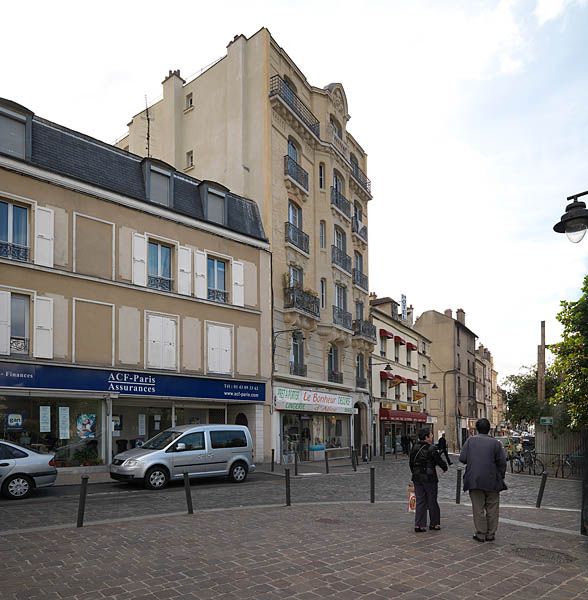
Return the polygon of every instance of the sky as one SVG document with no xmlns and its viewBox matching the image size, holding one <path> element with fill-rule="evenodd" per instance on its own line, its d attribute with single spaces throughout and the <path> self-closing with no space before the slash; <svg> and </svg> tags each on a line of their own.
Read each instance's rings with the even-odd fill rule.
<svg viewBox="0 0 588 600">
<path fill-rule="evenodd" d="M 161 96 L 161 82 L 170 69 L 179 69 L 186 80 L 226 53 L 226 47 L 236 34 L 252 35 L 264 25 L 315 87 L 339 81 L 345 87 L 351 118 L 346 127 L 368 153 L 368 170 L 374 197 L 368 209 L 370 289 L 380 297 L 406 295 L 417 316 L 426 310 L 465 309 L 467 325 L 492 352 L 500 380 L 536 362 L 541 320 L 546 320 L 546 343 L 558 342 L 562 330 L 555 318 L 562 300 L 576 300 L 588 267 L 588 238 L 576 245 L 551 229 L 565 211 L 566 197 L 588 189 L 588 0 L 339 0 L 189 2 L 140 0 L 84 2 L 26 0 L 2 6 L 3 22 L 22 25 L 3 28 L 4 57 L 0 64 L 0 95 L 27 106 L 38 115 L 110 143 L 122 136 L 131 117 Z"/>
</svg>

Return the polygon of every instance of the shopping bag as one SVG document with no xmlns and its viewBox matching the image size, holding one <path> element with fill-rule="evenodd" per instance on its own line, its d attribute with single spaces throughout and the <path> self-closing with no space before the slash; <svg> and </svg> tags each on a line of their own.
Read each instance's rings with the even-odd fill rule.
<svg viewBox="0 0 588 600">
<path fill-rule="evenodd" d="M 416 508 L 416 497 L 414 487 L 414 483 L 410 482 L 407 487 L 408 507 L 408 512 L 415 512 Z"/>
</svg>

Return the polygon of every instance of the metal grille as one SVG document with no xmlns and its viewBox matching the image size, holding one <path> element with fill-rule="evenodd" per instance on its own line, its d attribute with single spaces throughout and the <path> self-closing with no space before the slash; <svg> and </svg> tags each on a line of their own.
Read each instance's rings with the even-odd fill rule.
<svg viewBox="0 0 588 600">
<path fill-rule="evenodd" d="M 351 218 L 351 203 L 346 197 L 333 187 L 331 187 L 331 204 L 335 206 L 339 210 L 349 218 Z"/>
<path fill-rule="evenodd" d="M 333 323 L 341 326 L 351 330 L 352 328 L 352 314 L 337 306 L 333 306 Z"/>
<path fill-rule="evenodd" d="M 362 224 L 355 216 L 352 221 L 352 232 L 362 239 L 367 243 L 368 239 L 368 230 L 367 226 Z"/>
<path fill-rule="evenodd" d="M 29 339 L 25 338 L 15 337 L 10 337 L 10 352 L 20 354 L 28 354 L 29 350 Z"/>
<path fill-rule="evenodd" d="M 286 241 L 291 243 L 298 248 L 307 254 L 309 251 L 309 236 L 300 229 L 291 223 L 287 222 L 285 224 L 285 237 Z"/>
<path fill-rule="evenodd" d="M 284 290 L 284 308 L 295 308 L 304 312 L 317 319 L 320 317 L 320 299 L 298 287 L 286 287 Z"/>
<path fill-rule="evenodd" d="M 368 321 L 362 320 L 353 320 L 353 327 L 354 335 L 366 338 L 376 343 L 376 326 Z"/>
<path fill-rule="evenodd" d="M 351 273 L 351 258 L 342 250 L 336 246 L 332 244 L 332 262 L 342 268 L 349 273 Z"/>
<path fill-rule="evenodd" d="M 29 262 L 29 249 L 28 247 L 10 243 L 4 241 L 0 241 L 0 257 L 25 262 Z"/>
<path fill-rule="evenodd" d="M 286 83 L 280 76 L 276 75 L 270 79 L 270 97 L 275 96 L 279 96 L 292 110 L 298 117 L 314 134 L 318 138 L 320 138 L 320 122 L 304 103 L 300 99 L 297 95 Z"/>
<path fill-rule="evenodd" d="M 368 277 L 357 269 L 353 269 L 353 283 L 366 291 L 370 290 L 369 289 L 368 284 Z"/>
<path fill-rule="evenodd" d="M 343 382 L 343 373 L 334 371 L 329 371 L 328 376 L 328 381 L 330 382 L 342 384 Z"/>
<path fill-rule="evenodd" d="M 366 191 L 371 195 L 371 182 L 365 173 L 361 170 L 357 164 L 352 163 L 352 167 L 351 171 L 352 175 L 362 188 Z"/>
<path fill-rule="evenodd" d="M 307 376 L 307 365 L 304 365 L 296 363 L 291 362 L 290 365 L 290 374 L 298 376 L 305 377 Z"/>
<path fill-rule="evenodd" d="M 209 288 L 207 295 L 208 300 L 221 303 L 228 303 L 228 292 L 221 290 L 213 289 Z"/>
<path fill-rule="evenodd" d="M 308 173 L 293 159 L 289 156 L 287 154 L 284 158 L 284 174 L 289 176 L 307 191 L 308 191 Z"/>
<path fill-rule="evenodd" d="M 165 291 L 171 291 L 172 287 L 172 279 L 167 278 L 148 275 L 148 287 Z"/>
</svg>

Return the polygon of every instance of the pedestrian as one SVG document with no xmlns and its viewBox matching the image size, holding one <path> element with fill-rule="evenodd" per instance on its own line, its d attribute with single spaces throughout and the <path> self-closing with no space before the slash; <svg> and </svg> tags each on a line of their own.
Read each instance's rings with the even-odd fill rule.
<svg viewBox="0 0 588 600">
<path fill-rule="evenodd" d="M 441 455 L 441 456 L 445 455 L 448 465 L 452 465 L 452 462 L 449 457 L 447 443 L 445 436 L 445 435 L 444 431 L 439 439 L 437 446 Z"/>
<path fill-rule="evenodd" d="M 429 530 L 440 530 L 440 508 L 437 500 L 438 490 L 438 478 L 436 470 L 437 465 L 445 472 L 449 468 L 440 455 L 437 447 L 432 444 L 433 437 L 431 431 L 427 428 L 421 428 L 418 434 L 418 440 L 410 451 L 409 463 L 412 474 L 412 480 L 414 484 L 416 499 L 415 524 L 415 532 L 425 532 L 427 528 L 427 511 L 429 516 Z"/>
<path fill-rule="evenodd" d="M 477 435 L 468 438 L 465 443 L 458 459 L 467 466 L 464 476 L 464 491 L 469 491 L 471 501 L 475 531 L 473 539 L 479 542 L 494 541 L 499 519 L 499 496 L 500 492 L 507 489 L 505 482 L 506 466 L 506 456 L 502 445 L 499 440 L 489 436 L 490 422 L 485 417 L 476 422 Z"/>
<path fill-rule="evenodd" d="M 401 438 L 401 444 L 402 450 L 404 454 L 408 454 L 409 452 L 408 444 L 409 444 L 408 438 L 406 435 L 402 435 Z"/>
</svg>

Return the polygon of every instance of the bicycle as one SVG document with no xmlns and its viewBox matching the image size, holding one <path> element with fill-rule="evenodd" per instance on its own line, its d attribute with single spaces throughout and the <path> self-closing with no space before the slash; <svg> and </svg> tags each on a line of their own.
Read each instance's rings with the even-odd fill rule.
<svg viewBox="0 0 588 600">
<path fill-rule="evenodd" d="M 559 476 L 563 478 L 567 478 L 581 475 L 583 468 L 583 457 L 578 453 L 575 454 L 569 453 L 558 457 L 554 460 L 555 476 Z"/>
<path fill-rule="evenodd" d="M 536 456 L 536 452 L 534 450 L 530 451 L 526 451 L 513 457 L 513 467 L 516 473 L 524 473 L 528 472 L 529 474 L 538 475 L 542 474 L 545 469 L 544 463 Z"/>
</svg>

